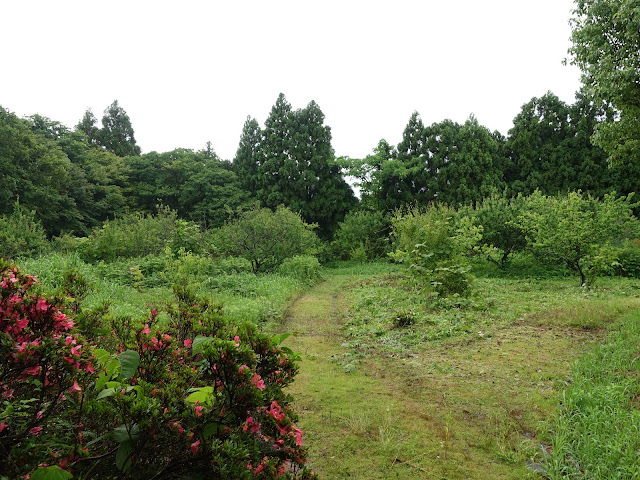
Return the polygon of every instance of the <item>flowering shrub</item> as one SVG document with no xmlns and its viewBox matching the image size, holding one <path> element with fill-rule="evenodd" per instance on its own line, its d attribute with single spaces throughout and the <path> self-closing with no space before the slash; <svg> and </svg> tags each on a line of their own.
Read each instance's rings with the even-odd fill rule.
<svg viewBox="0 0 640 480">
<path fill-rule="evenodd" d="M 20 273 L 17 268 L 2 262 L 0 272 L 2 277 L 0 304 L 0 394 L 3 400 L 0 416 L 0 476 L 42 478 L 166 478 L 309 479 L 315 477 L 304 464 L 306 454 L 289 397 L 281 391 L 295 376 L 297 355 L 279 344 L 286 336 L 269 339 L 252 327 L 231 324 L 222 316 L 220 307 L 197 298 L 184 284 L 176 288 L 177 305 L 169 310 L 170 324 L 163 326 L 155 309 L 143 323 L 128 321 L 112 326 L 111 335 L 85 340 L 77 333 L 73 321 L 63 313 L 64 299 L 43 297 L 33 293 L 34 278 Z"/>
</svg>

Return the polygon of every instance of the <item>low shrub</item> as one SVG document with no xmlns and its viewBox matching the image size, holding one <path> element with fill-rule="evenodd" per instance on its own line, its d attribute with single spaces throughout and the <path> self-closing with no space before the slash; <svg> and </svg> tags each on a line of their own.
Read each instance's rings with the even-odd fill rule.
<svg viewBox="0 0 640 480">
<path fill-rule="evenodd" d="M 40 222 L 35 217 L 35 212 L 26 210 L 16 201 L 13 212 L 9 215 L 4 215 L 0 216 L 0 257 L 10 258 L 25 257 L 41 252 L 48 247 L 45 232 Z"/>
<path fill-rule="evenodd" d="M 286 260 L 280 265 L 279 272 L 283 275 L 290 276 L 302 281 L 309 283 L 312 283 L 318 280 L 321 276 L 321 265 L 316 257 L 307 255 L 299 255 Z"/>
</svg>

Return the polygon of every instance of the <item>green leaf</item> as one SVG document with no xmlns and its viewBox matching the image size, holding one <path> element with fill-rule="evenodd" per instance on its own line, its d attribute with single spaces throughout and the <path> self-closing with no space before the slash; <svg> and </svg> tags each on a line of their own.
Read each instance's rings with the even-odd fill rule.
<svg viewBox="0 0 640 480">
<path fill-rule="evenodd" d="M 30 478 L 33 480 L 64 480 L 68 479 L 73 478 L 73 475 L 68 472 L 57 466 L 50 466 L 46 467 L 40 467 L 36 469 L 33 473 Z"/>
<path fill-rule="evenodd" d="M 207 405 L 211 405 L 213 402 L 213 387 L 209 386 L 203 387 L 197 389 L 186 398 L 186 402 L 194 403 L 198 402 L 200 404 Z"/>
<path fill-rule="evenodd" d="M 214 340 L 213 337 L 207 337 L 199 335 L 193 340 L 192 347 L 192 351 L 194 355 L 202 352 L 208 345 L 212 344 Z"/>
<path fill-rule="evenodd" d="M 275 346 L 279 345 L 291 335 L 290 333 L 284 333 L 275 336 L 271 339 L 271 343 Z"/>
<path fill-rule="evenodd" d="M 105 365 L 107 363 L 107 359 L 111 357 L 111 353 L 106 350 L 97 348 L 98 349 L 94 349 L 93 354 L 96 359 L 101 365 Z"/>
<path fill-rule="evenodd" d="M 103 371 L 99 375 L 96 381 L 96 387 L 95 387 L 97 391 L 102 390 L 112 377 L 120 365 L 120 361 L 116 358 L 112 358 L 105 366 Z"/>
<path fill-rule="evenodd" d="M 109 397 L 113 396 L 115 393 L 115 388 L 106 388 L 100 392 L 96 398 L 98 400 Z"/>
<path fill-rule="evenodd" d="M 203 435 L 205 439 L 207 439 L 217 434 L 220 429 L 220 425 L 216 423 L 210 423 L 205 426 L 203 430 Z"/>
<path fill-rule="evenodd" d="M 131 440 L 126 440 L 120 444 L 115 457 L 116 466 L 119 470 L 123 472 L 127 472 L 131 466 L 131 461 L 130 456 L 133 451 L 133 446 Z"/>
<path fill-rule="evenodd" d="M 135 373 L 138 367 L 140 362 L 140 356 L 136 351 L 128 350 L 123 352 L 118 355 L 118 359 L 120 360 L 121 368 L 121 375 L 124 379 L 128 379 L 132 377 Z"/>
<path fill-rule="evenodd" d="M 139 428 L 137 424 L 134 424 L 128 431 L 126 426 L 124 424 L 114 428 L 111 432 L 111 436 L 116 442 L 121 443 L 133 440 L 134 441 L 138 439 L 139 433 Z"/>
</svg>

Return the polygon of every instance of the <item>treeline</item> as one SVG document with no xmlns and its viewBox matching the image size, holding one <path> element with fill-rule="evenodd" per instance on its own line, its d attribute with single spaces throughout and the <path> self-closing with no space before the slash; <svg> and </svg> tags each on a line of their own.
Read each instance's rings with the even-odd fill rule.
<svg viewBox="0 0 640 480">
<path fill-rule="evenodd" d="M 506 137 L 481 125 L 473 115 L 462 125 L 448 119 L 425 127 L 417 111 L 411 116 L 397 147 L 381 140 L 371 155 L 363 159 L 336 158 L 331 143 L 331 131 L 319 106 L 313 100 L 303 109 L 294 109 L 281 93 L 263 126 L 250 116 L 244 124 L 234 161 L 219 159 L 210 143 L 202 150 L 177 149 L 170 152 L 140 154 L 129 117 L 117 101 L 105 109 L 99 129 L 97 119 L 89 109 L 73 129 L 38 114 L 22 119 L 0 106 L 0 215 L 24 219 L 33 213 L 49 238 L 66 234 L 85 237 L 106 221 L 129 214 L 152 214 L 161 206 L 175 211 L 178 217 L 207 229 L 221 227 L 229 218 L 230 213 L 257 203 L 272 210 L 282 205 L 299 214 L 304 222 L 317 225 L 316 231 L 323 240 L 331 240 L 348 212 L 367 211 L 390 213 L 403 205 L 437 203 L 455 207 L 471 205 L 497 192 L 509 197 L 536 191 L 549 195 L 579 190 L 601 198 L 611 191 L 623 196 L 636 190 L 640 167 L 632 161 L 609 165 L 606 153 L 590 141 L 597 124 L 614 114 L 581 92 L 570 106 L 550 92 L 523 105 Z M 350 175 L 361 189 L 359 202 L 346 180 Z"/>
</svg>

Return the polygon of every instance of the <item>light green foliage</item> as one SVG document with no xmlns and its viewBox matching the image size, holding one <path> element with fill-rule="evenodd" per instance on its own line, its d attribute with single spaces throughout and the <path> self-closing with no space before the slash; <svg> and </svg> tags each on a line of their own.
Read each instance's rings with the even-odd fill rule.
<svg viewBox="0 0 640 480">
<path fill-rule="evenodd" d="M 613 194 L 606 195 L 602 201 L 576 191 L 562 197 L 546 196 L 537 191 L 528 198 L 526 207 L 520 218 L 519 224 L 526 233 L 528 243 L 534 254 L 543 259 L 562 262 L 570 269 L 579 275 L 581 285 L 589 285 L 601 274 L 613 271 L 617 263 L 615 248 L 620 246 L 625 238 L 635 238 L 638 233 L 639 223 L 632 213 L 631 196 L 618 198 Z"/>
<path fill-rule="evenodd" d="M 342 260 L 357 259 L 364 261 L 382 258 L 389 249 L 389 242 L 388 238 L 390 227 L 389 220 L 381 211 L 369 210 L 360 210 L 346 214 L 344 221 L 340 223 L 331 246 L 332 255 Z"/>
<path fill-rule="evenodd" d="M 290 276 L 302 281 L 312 284 L 319 280 L 321 276 L 321 265 L 316 257 L 308 255 L 297 255 L 284 261 L 279 268 L 279 272 L 284 275 Z"/>
<path fill-rule="evenodd" d="M 79 250 L 84 259 L 95 261 L 99 260 L 112 261 L 121 258 L 129 258 L 161 253 L 168 247 L 174 251 L 197 249 L 201 244 L 199 240 L 199 229 L 188 222 L 178 220 L 175 212 L 166 207 L 160 207 L 156 215 L 130 214 L 112 221 L 108 221 L 101 227 L 94 230 L 86 241 L 81 244 Z"/>
<path fill-rule="evenodd" d="M 315 226 L 304 223 L 299 214 L 293 212 L 287 208 L 281 206 L 274 211 L 264 208 L 254 208 L 250 210 L 240 212 L 236 218 L 217 230 L 213 236 L 215 245 L 222 254 L 245 258 L 251 262 L 254 273 L 271 271 L 287 259 L 297 255 L 313 253 L 317 245 L 317 238 L 313 230 Z"/>
<path fill-rule="evenodd" d="M 638 101 L 638 86 L 640 80 L 640 7 L 636 0 L 611 1 L 607 0 L 577 0 L 571 23 L 573 45 L 570 49 L 571 61 L 582 70 L 582 80 L 586 87 L 596 98 L 613 106 L 618 113 L 617 118 L 610 118 L 598 126 L 593 137 L 595 143 L 601 146 L 607 152 L 614 163 L 632 159 L 636 162 L 640 161 L 640 127 L 638 120 L 640 113 L 640 105 Z"/>
<path fill-rule="evenodd" d="M 47 243 L 45 233 L 39 221 L 36 220 L 34 211 L 29 212 L 25 209 L 16 200 L 13 211 L 10 215 L 0 215 L 0 257 L 13 258 L 29 256 L 35 253 L 39 253 L 47 247 Z"/>
<path fill-rule="evenodd" d="M 442 206 L 431 206 L 424 209 L 411 207 L 403 211 L 397 211 L 392 223 L 396 249 L 391 257 L 403 263 L 418 281 L 424 285 L 430 285 L 432 289 L 440 295 L 446 296 L 451 294 L 468 295 L 472 279 L 469 264 L 466 256 L 477 250 L 477 246 L 482 237 L 481 228 L 473 224 L 472 218 L 467 216 L 459 216 L 455 210 Z"/>
</svg>

